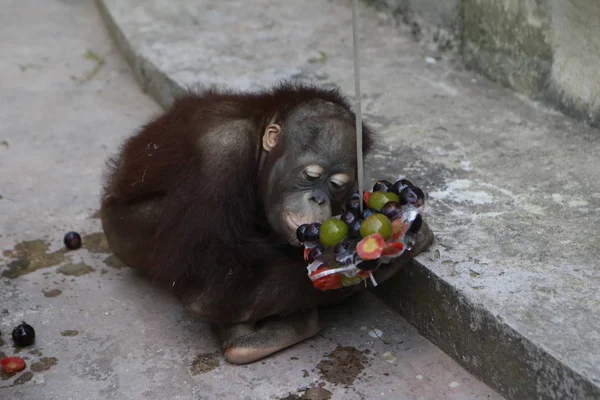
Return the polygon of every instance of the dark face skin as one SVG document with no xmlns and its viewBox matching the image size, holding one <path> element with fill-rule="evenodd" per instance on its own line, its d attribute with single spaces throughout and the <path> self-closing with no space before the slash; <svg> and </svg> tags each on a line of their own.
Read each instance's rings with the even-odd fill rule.
<svg viewBox="0 0 600 400">
<path fill-rule="evenodd" d="M 267 127 L 263 141 L 263 166 L 263 196 L 267 218 L 272 229 L 285 241 L 293 245 L 299 245 L 296 235 L 297 226 L 305 223 L 322 222 L 333 215 L 340 214 L 345 200 L 355 186 L 356 176 L 356 143 L 354 122 L 349 114 L 330 103 L 317 101 L 293 111 L 281 125 L 273 124 Z"/>
</svg>

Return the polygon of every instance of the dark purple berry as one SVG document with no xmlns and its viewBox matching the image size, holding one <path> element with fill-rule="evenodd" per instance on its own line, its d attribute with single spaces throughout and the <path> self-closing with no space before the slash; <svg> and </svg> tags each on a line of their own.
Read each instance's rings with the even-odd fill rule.
<svg viewBox="0 0 600 400">
<path fill-rule="evenodd" d="M 360 212 L 360 198 L 351 198 L 347 201 L 346 206 L 346 210 L 355 214 L 361 213 Z"/>
<path fill-rule="evenodd" d="M 353 223 L 349 225 L 349 230 L 348 237 L 353 239 L 361 237 L 360 236 L 360 227 L 363 220 L 361 219 L 356 219 Z"/>
<path fill-rule="evenodd" d="M 318 245 L 314 247 L 313 247 L 309 253 L 307 257 L 307 261 L 309 264 L 313 262 L 322 256 L 324 252 L 325 251 L 323 246 L 322 245 Z"/>
<path fill-rule="evenodd" d="M 372 209 L 365 208 L 362 213 L 360 217 L 360 218 L 364 220 L 365 219 L 374 214 L 378 212 L 377 211 Z"/>
<path fill-rule="evenodd" d="M 357 218 L 356 214 L 355 214 L 350 211 L 345 212 L 347 213 L 342 214 L 341 219 L 344 222 L 348 225 L 351 225 Z"/>
<path fill-rule="evenodd" d="M 349 198 L 350 199 L 360 199 L 360 195 L 358 190 L 353 191 L 350 195 Z"/>
<path fill-rule="evenodd" d="M 414 192 L 410 187 L 406 187 L 400 192 L 399 197 L 399 201 L 401 205 L 404 205 L 408 203 L 413 203 L 417 201 L 417 196 Z"/>
<path fill-rule="evenodd" d="M 301 243 L 305 242 L 305 234 L 307 227 L 308 229 L 309 224 L 301 224 L 297 229 L 296 234 L 297 238 Z"/>
<path fill-rule="evenodd" d="M 379 263 L 378 260 L 364 260 L 356 265 L 357 268 L 363 271 L 374 270 L 378 267 Z"/>
<path fill-rule="evenodd" d="M 398 218 L 402 213 L 402 206 L 399 202 L 391 201 L 390 201 L 383 206 L 380 212 L 392 221 Z"/>
<path fill-rule="evenodd" d="M 305 242 L 309 242 L 318 241 L 319 239 L 319 232 L 321 224 L 319 223 L 314 223 L 308 225 L 304 232 L 304 236 Z"/>
<path fill-rule="evenodd" d="M 416 186 L 413 186 L 412 189 L 415 194 L 417 197 L 417 203 L 419 203 L 419 205 L 422 205 L 425 199 L 425 194 L 423 191 L 423 190 Z"/>
<path fill-rule="evenodd" d="M 407 187 L 413 188 L 412 187 L 412 183 L 406 179 L 402 179 L 395 182 L 391 190 L 389 190 L 396 194 L 400 194 L 403 189 Z"/>
<path fill-rule="evenodd" d="M 381 191 L 382 192 L 386 192 L 390 191 L 391 188 L 392 190 L 393 185 L 391 182 L 384 180 L 379 180 L 381 181 L 377 181 L 373 187 L 373 192 Z"/>
<path fill-rule="evenodd" d="M 23 322 L 12 330 L 12 337 L 14 342 L 16 346 L 21 347 L 29 346 L 34 343 L 35 339 L 35 331 L 33 327 L 24 322 Z"/>
<path fill-rule="evenodd" d="M 351 242 L 347 240 L 344 240 L 336 245 L 334 249 L 335 254 L 341 254 L 345 252 L 350 249 L 351 245 Z"/>
<path fill-rule="evenodd" d="M 71 231 L 67 233 L 64 237 L 64 243 L 67 248 L 71 250 L 75 250 L 80 248 L 82 243 L 81 236 L 76 232 Z"/>
<path fill-rule="evenodd" d="M 422 218 L 420 214 L 418 214 L 415 218 L 410 227 L 408 231 L 408 233 L 412 233 L 415 234 L 419 232 L 422 226 L 423 220 L 422 222 Z"/>
</svg>

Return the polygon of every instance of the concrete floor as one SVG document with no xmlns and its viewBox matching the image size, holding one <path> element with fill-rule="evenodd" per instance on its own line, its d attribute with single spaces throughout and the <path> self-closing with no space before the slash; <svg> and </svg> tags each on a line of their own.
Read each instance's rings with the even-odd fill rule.
<svg viewBox="0 0 600 400">
<path fill-rule="evenodd" d="M 177 302 L 130 269 L 121 267 L 110 257 L 96 214 L 99 201 L 99 187 L 105 159 L 118 148 L 121 141 L 160 109 L 155 102 L 142 93 L 107 33 L 91 1 L 59 0 L 6 0 L 0 18 L 0 222 L 0 355 L 21 355 L 29 366 L 17 375 L 0 374 L 0 399 L 58 400 L 77 399 L 341 399 L 498 399 L 502 398 L 472 376 L 415 331 L 408 323 L 368 293 L 340 306 L 324 311 L 325 328 L 321 335 L 259 363 L 243 367 L 226 364 L 209 327 L 186 316 Z M 36 344 L 23 350 L 13 349 L 10 331 L 23 319 L 37 330 Z M 63 251 L 62 236 L 71 229 L 83 234 L 85 248 L 71 252 Z"/>
<path fill-rule="evenodd" d="M 600 131 L 496 85 L 464 67 L 457 52 L 438 52 L 435 42 L 415 42 L 414 26 L 395 22 L 390 16 L 365 6 L 359 9 L 363 117 L 381 134 L 373 155 L 365 160 L 365 181 L 394 180 L 402 173 L 430 193 L 425 216 L 438 239 L 429 251 L 417 256 L 418 265 L 380 286 L 376 293 L 381 296 L 386 286 L 390 295 L 381 297 L 418 327 L 419 331 L 484 381 L 512 399 L 600 399 L 600 291 L 599 245 L 597 228 L 600 223 Z M 97 0 L 111 29 L 140 82 L 162 104 L 168 104 L 175 92 L 211 81 L 242 89 L 268 86 L 284 77 L 321 85 L 336 84 L 350 97 L 354 92 L 351 0 L 305 0 L 297 3 L 274 0 L 182 0 L 175 2 L 168 0 Z"/>
</svg>

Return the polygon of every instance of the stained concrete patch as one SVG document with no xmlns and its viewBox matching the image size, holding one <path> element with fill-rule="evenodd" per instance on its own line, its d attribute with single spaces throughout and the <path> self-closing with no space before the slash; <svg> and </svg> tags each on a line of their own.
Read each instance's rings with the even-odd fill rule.
<svg viewBox="0 0 600 400">
<path fill-rule="evenodd" d="M 13 383 L 14 386 L 24 384 L 28 382 L 32 379 L 34 375 L 33 372 L 29 371 L 26 371 L 17 378 Z"/>
<path fill-rule="evenodd" d="M 98 233 L 93 233 L 82 236 L 82 241 L 83 247 L 87 249 L 89 252 L 96 253 L 111 253 L 106 236 L 103 232 L 96 232 Z"/>
<path fill-rule="evenodd" d="M 363 352 L 353 347 L 346 347 L 338 346 L 335 350 L 328 355 L 326 359 L 321 361 L 317 366 L 323 378 L 330 383 L 348 385 L 352 384 L 359 374 L 364 370 L 367 359 Z"/>
<path fill-rule="evenodd" d="M 121 269 L 126 266 L 122 261 L 113 254 L 114 255 L 111 255 L 105 259 L 104 258 L 104 262 L 106 265 L 116 269 Z"/>
<path fill-rule="evenodd" d="M 47 297 L 56 297 L 63 293 L 62 292 L 60 289 L 51 289 L 53 290 L 43 291 L 44 296 Z"/>
<path fill-rule="evenodd" d="M 57 272 L 69 276 L 79 276 L 87 274 L 96 271 L 92 267 L 84 263 L 78 263 L 76 264 L 72 263 L 68 263 L 58 268 Z"/>
<path fill-rule="evenodd" d="M 215 369 L 220 366 L 219 357 L 219 352 L 209 353 L 197 355 L 195 359 L 192 363 L 191 367 L 188 368 L 189 374 L 193 376 L 209 372 Z"/>
<path fill-rule="evenodd" d="M 300 394 L 291 394 L 285 397 L 279 400 L 328 400 L 332 398 L 333 394 L 329 391 L 325 389 L 321 386 L 312 387 Z"/>
<path fill-rule="evenodd" d="M 6 258 L 17 258 L 6 266 L 9 268 L 3 272 L 2 276 L 8 278 L 15 278 L 35 271 L 42 268 L 46 268 L 57 265 L 65 261 L 65 257 L 66 249 L 61 249 L 54 252 L 49 252 L 50 243 L 44 240 L 38 239 L 39 240 L 25 241 L 17 244 L 13 250 L 7 250 L 2 253 Z"/>
<path fill-rule="evenodd" d="M 68 337 L 73 337 L 78 335 L 79 333 L 79 331 L 75 330 L 66 330 L 61 332 L 61 336 Z"/>
<path fill-rule="evenodd" d="M 32 363 L 30 367 L 30 370 L 34 372 L 40 372 L 47 371 L 58 363 L 58 359 L 55 357 L 42 357 L 39 361 Z"/>
</svg>

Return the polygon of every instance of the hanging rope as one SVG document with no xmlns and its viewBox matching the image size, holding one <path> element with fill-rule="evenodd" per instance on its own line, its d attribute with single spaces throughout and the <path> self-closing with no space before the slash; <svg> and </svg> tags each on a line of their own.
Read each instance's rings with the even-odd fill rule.
<svg viewBox="0 0 600 400">
<path fill-rule="evenodd" d="M 357 166 L 358 188 L 360 199 L 360 210 L 363 211 L 363 190 L 364 168 L 364 164 L 362 146 L 363 148 L 362 125 L 361 99 L 360 82 L 360 70 L 359 55 L 357 18 L 358 0 L 353 0 L 352 6 L 353 26 L 353 47 L 355 90 L 355 105 L 357 145 Z"/>
</svg>

